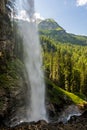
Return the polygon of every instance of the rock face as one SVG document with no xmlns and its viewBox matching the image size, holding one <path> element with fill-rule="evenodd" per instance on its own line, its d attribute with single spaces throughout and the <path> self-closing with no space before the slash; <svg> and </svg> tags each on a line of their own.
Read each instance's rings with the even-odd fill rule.
<svg viewBox="0 0 87 130">
<path fill-rule="evenodd" d="M 5 13 L 5 0 L 0 0 L 0 11 L 1 13 Z"/>
<path fill-rule="evenodd" d="M 3 81 L 1 79 L 2 75 L 5 74 L 6 74 L 7 70 L 6 71 L 7 65 L 7 59 L 10 59 L 12 57 L 13 53 L 13 42 L 11 41 L 11 37 L 10 37 L 11 33 L 10 24 L 8 16 L 5 11 L 5 2 L 4 0 L 0 0 L 0 117 L 5 115 L 3 114 L 6 113 L 8 106 L 8 96 L 9 98 L 8 89 L 6 92 L 6 89 L 1 85 Z M 9 36 L 10 38 L 8 38 Z"/>
<path fill-rule="evenodd" d="M 26 83 L 24 81 L 24 77 L 23 73 L 24 69 L 23 68 L 23 64 L 20 60 L 15 54 L 14 47 L 15 49 L 15 39 L 13 33 L 13 29 L 11 25 L 10 19 L 6 10 L 6 6 L 5 5 L 7 0 L 0 0 L 0 125 L 1 125 L 6 122 L 5 121 L 5 119 L 7 123 L 9 119 L 7 118 L 9 117 L 13 120 L 13 114 L 15 118 L 17 112 L 21 111 L 22 114 L 23 112 L 25 99 L 25 94 L 27 90 L 26 89 Z M 21 110 L 18 109 L 21 108 Z M 25 85 L 25 90 L 24 88 Z"/>
</svg>

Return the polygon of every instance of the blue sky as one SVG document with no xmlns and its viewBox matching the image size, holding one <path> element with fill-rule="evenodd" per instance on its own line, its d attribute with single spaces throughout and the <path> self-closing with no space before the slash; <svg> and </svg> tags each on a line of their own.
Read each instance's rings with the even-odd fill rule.
<svg viewBox="0 0 87 130">
<path fill-rule="evenodd" d="M 87 35 L 87 0 L 35 0 L 35 10 L 38 14 L 40 17 L 40 15 L 45 18 L 52 18 L 56 20 L 60 26 L 62 26 L 66 31 L 71 33 L 83 35 Z"/>
</svg>

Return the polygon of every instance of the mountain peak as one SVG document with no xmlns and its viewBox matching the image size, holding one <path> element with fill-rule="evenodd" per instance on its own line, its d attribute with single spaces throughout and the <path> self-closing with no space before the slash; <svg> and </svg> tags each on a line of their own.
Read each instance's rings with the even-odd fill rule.
<svg viewBox="0 0 87 130">
<path fill-rule="evenodd" d="M 45 19 L 45 21 L 54 23 L 55 22 L 56 24 L 56 21 L 52 18 L 47 18 L 49 19 Z"/>
<path fill-rule="evenodd" d="M 39 24 L 39 29 L 48 30 L 65 30 L 60 26 L 59 25 L 54 19 L 47 18 L 49 19 L 42 20 Z"/>
</svg>

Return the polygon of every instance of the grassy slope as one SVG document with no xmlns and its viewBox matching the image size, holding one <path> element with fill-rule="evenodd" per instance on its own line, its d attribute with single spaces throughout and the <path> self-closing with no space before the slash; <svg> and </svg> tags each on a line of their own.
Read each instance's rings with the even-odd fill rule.
<svg viewBox="0 0 87 130">
<path fill-rule="evenodd" d="M 50 97 L 51 102 L 61 104 L 60 97 L 61 97 L 68 101 L 68 100 L 77 105 L 84 106 L 82 105 L 87 104 L 87 103 L 84 98 L 83 100 L 81 97 L 82 96 L 78 96 L 72 93 L 68 92 L 57 86 L 51 81 L 50 80 L 46 78 L 46 85 L 47 83 L 49 87 L 50 86 L 48 90 L 48 94 L 52 97 Z"/>
</svg>

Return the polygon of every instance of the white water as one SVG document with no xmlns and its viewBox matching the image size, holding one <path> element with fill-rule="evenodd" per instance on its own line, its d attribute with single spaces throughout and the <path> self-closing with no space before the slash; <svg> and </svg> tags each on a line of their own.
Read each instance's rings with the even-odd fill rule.
<svg viewBox="0 0 87 130">
<path fill-rule="evenodd" d="M 46 116 L 45 101 L 45 88 L 43 72 L 41 68 L 42 64 L 41 50 L 39 42 L 38 34 L 37 29 L 35 22 L 34 15 L 34 1 L 32 0 L 15 0 L 14 7 L 16 11 L 16 13 L 15 17 L 18 19 L 25 20 L 25 23 L 24 21 L 20 21 L 18 25 L 20 33 L 23 39 L 24 48 L 24 52 L 25 56 L 24 57 L 24 61 L 27 72 L 29 85 L 27 86 L 29 87 L 28 90 L 29 96 L 26 100 L 29 102 L 30 99 L 30 103 L 28 103 L 27 110 L 27 118 L 26 116 L 27 121 L 34 121 L 43 120 L 41 119 L 47 120 Z"/>
<path fill-rule="evenodd" d="M 71 117 L 76 116 L 80 116 L 82 113 L 81 109 L 80 111 L 79 108 L 75 105 L 71 105 L 69 106 L 63 111 L 59 117 L 58 122 L 68 123 L 66 122 L 69 121 Z"/>
</svg>

